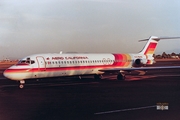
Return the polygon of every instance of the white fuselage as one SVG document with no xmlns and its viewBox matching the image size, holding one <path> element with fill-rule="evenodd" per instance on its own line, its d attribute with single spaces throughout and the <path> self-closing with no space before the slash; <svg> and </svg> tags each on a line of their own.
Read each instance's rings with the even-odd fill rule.
<svg viewBox="0 0 180 120">
<path fill-rule="evenodd" d="M 65 76 L 82 75 L 99 74 L 103 74 L 103 72 L 98 71 L 102 69 L 119 68 L 131 68 L 136 62 L 136 60 L 140 60 L 141 65 L 142 64 L 151 64 L 153 59 L 153 58 L 146 55 L 136 54 L 78 54 L 72 53 L 74 54 L 39 54 L 33 55 L 26 57 L 18 62 L 17 64 L 9 68 L 4 72 L 4 76 L 12 80 L 19 80 L 17 81 L 28 79 L 41 78 L 52 77 Z"/>
</svg>

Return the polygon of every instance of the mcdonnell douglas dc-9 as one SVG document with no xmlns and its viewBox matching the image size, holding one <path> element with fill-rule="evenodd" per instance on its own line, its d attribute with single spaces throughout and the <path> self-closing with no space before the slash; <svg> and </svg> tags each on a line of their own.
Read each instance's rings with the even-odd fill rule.
<svg viewBox="0 0 180 120">
<path fill-rule="evenodd" d="M 21 81 L 20 82 L 19 88 L 23 88 L 25 83 L 25 80 L 32 79 L 46 78 L 51 77 L 69 76 L 73 76 L 94 75 L 95 80 L 96 79 L 101 79 L 102 74 L 107 73 L 116 73 L 117 75 L 117 79 L 120 80 L 124 80 L 125 76 L 124 72 L 126 71 L 141 70 L 143 71 L 157 69 L 180 68 L 180 66 L 173 66 L 151 67 L 145 67 L 145 65 L 150 65 L 154 63 L 154 59 L 153 55 L 157 46 L 158 41 L 162 39 L 176 39 L 180 38 L 180 37 L 158 37 L 152 36 L 148 39 L 142 40 L 139 41 L 147 41 L 146 45 L 144 47 L 139 53 L 135 54 L 119 54 L 121 53 L 114 54 L 110 53 L 108 54 L 102 53 L 104 54 L 84 53 L 65 53 L 37 54 L 28 56 L 22 59 L 16 64 L 10 67 L 3 72 L 4 76 L 9 79 L 17 81 Z"/>
</svg>

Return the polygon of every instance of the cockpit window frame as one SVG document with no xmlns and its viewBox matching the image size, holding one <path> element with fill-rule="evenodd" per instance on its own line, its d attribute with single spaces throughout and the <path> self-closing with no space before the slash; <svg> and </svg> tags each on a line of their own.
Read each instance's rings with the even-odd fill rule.
<svg viewBox="0 0 180 120">
<path fill-rule="evenodd" d="M 30 65 L 35 63 L 35 60 L 31 60 L 28 56 L 28 58 L 19 60 L 17 64 L 18 65 Z"/>
</svg>

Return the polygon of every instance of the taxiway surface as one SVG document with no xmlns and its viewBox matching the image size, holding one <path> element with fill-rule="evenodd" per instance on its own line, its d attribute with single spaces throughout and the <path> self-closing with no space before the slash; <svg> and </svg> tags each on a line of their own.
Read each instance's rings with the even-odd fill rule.
<svg viewBox="0 0 180 120">
<path fill-rule="evenodd" d="M 171 69 L 169 70 L 163 70 L 149 71 L 146 76 L 128 75 L 126 81 L 117 81 L 116 76 L 112 75 L 106 75 L 103 80 L 97 81 L 93 80 L 92 77 L 87 77 L 80 80 L 73 78 L 63 78 L 49 79 L 42 81 L 27 81 L 24 89 L 18 89 L 18 83 L 1 77 L 0 82 L 0 119 L 3 120 L 42 120 L 85 120 L 85 119 L 92 120 L 127 120 L 148 120 L 161 119 L 170 120 L 168 119 L 176 120 L 180 120 L 180 70 Z M 180 61 L 164 61 L 156 64 L 157 66 L 164 65 L 180 65 Z M 169 110 L 156 110 L 156 103 L 168 103 Z"/>
</svg>

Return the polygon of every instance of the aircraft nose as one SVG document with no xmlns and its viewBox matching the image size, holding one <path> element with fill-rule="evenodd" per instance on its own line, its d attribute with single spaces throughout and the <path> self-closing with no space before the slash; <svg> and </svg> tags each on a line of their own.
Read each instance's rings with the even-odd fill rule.
<svg viewBox="0 0 180 120">
<path fill-rule="evenodd" d="M 4 77 L 8 78 L 9 79 L 13 80 L 13 75 L 7 68 L 3 73 Z"/>
<path fill-rule="evenodd" d="M 5 70 L 3 73 L 4 77 L 5 77 L 9 79 L 10 79 L 10 75 L 7 71 L 9 70 Z"/>
</svg>

